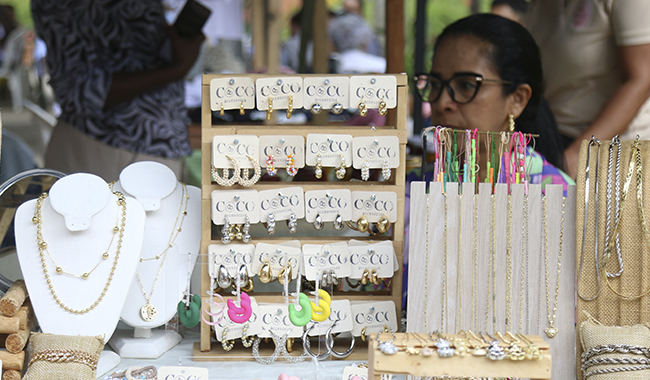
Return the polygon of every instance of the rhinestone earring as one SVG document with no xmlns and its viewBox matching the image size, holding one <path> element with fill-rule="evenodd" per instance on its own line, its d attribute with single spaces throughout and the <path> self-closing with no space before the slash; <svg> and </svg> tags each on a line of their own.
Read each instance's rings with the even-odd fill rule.
<svg viewBox="0 0 650 380">
<path fill-rule="evenodd" d="M 277 173 L 277 169 L 274 165 L 274 156 L 270 154 L 269 154 L 266 161 L 267 165 L 266 169 L 269 176 L 275 176 Z"/>
<path fill-rule="evenodd" d="M 268 121 L 270 121 L 272 117 L 273 109 L 273 101 L 271 97 L 269 97 L 268 100 L 268 105 L 266 119 Z"/>
<path fill-rule="evenodd" d="M 336 177 L 340 180 L 344 179 L 345 178 L 346 170 L 346 165 L 345 158 L 343 154 L 340 155 L 340 160 L 341 160 L 339 168 L 336 171 Z"/>
<path fill-rule="evenodd" d="M 320 104 L 316 103 L 312 105 L 311 109 L 311 113 L 315 115 L 320 114 L 322 110 L 322 106 Z"/>
<path fill-rule="evenodd" d="M 275 218 L 273 213 L 269 213 L 267 220 L 267 226 L 266 224 L 267 229 L 267 233 L 270 235 L 272 235 L 275 233 L 275 229 L 276 225 Z"/>
<path fill-rule="evenodd" d="M 313 223 L 313 227 L 317 230 L 322 230 L 324 226 L 324 224 L 320 215 L 321 214 L 317 214 Z"/>
<path fill-rule="evenodd" d="M 389 160 L 384 160 L 382 164 L 382 176 L 385 181 L 387 181 L 390 179 L 391 175 L 391 171 L 390 164 Z"/>
<path fill-rule="evenodd" d="M 298 170 L 295 166 L 295 160 L 294 155 L 290 154 L 288 156 L 287 154 L 286 165 L 286 171 L 288 175 L 292 177 L 296 175 L 298 171 Z"/>
<path fill-rule="evenodd" d="M 293 110 L 293 97 L 290 95 L 289 94 L 288 101 L 288 107 L 286 113 L 286 118 L 289 119 L 291 118 Z"/>
<path fill-rule="evenodd" d="M 364 161 L 361 171 L 361 179 L 364 181 L 368 181 L 370 176 L 369 167 L 370 166 L 368 162 L 369 161 Z"/>
<path fill-rule="evenodd" d="M 297 231 L 297 219 L 295 213 L 292 212 L 290 215 L 288 222 L 287 220 L 287 225 L 291 234 L 295 234 Z"/>
<path fill-rule="evenodd" d="M 317 153 L 316 159 L 315 174 L 316 178 L 318 179 L 322 178 L 323 173 L 322 166 L 322 157 L 320 153 Z"/>
</svg>

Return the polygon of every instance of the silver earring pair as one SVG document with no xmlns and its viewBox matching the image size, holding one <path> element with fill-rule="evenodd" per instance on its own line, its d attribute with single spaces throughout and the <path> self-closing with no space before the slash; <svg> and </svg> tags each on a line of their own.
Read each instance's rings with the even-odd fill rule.
<svg viewBox="0 0 650 380">
<path fill-rule="evenodd" d="M 267 220 L 267 231 L 269 235 L 273 235 L 276 231 L 276 222 L 275 217 L 273 213 L 269 213 Z M 297 219 L 295 213 L 292 212 L 290 215 L 289 220 L 287 220 L 287 225 L 290 233 L 292 234 L 296 233 L 297 229 Z"/>
<path fill-rule="evenodd" d="M 333 105 L 331 110 L 333 114 L 338 115 L 342 113 L 343 111 L 343 106 L 339 103 L 337 103 Z M 312 105 L 311 110 L 312 114 L 316 115 L 321 113 L 323 109 L 321 105 L 317 103 L 316 103 Z"/>
<path fill-rule="evenodd" d="M 247 215 L 245 218 L 245 223 L 242 225 L 236 225 L 232 226 L 229 222 L 227 216 L 225 219 L 224 224 L 221 230 L 222 236 L 221 240 L 223 244 L 229 244 L 233 239 L 242 240 L 242 242 L 246 243 L 250 242 L 251 238 L 250 232 L 250 220 Z"/>
<path fill-rule="evenodd" d="M 324 223 L 320 214 L 317 214 L 314 220 L 313 225 L 314 229 L 321 231 L 324 227 Z M 333 225 L 334 229 L 338 231 L 343 230 L 344 226 L 341 215 L 339 214 L 338 213 L 333 223 Z"/>
</svg>

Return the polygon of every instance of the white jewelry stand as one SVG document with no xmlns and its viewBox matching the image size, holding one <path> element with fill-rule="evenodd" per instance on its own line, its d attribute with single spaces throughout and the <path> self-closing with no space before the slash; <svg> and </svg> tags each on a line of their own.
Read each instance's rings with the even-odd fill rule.
<svg viewBox="0 0 650 380">
<path fill-rule="evenodd" d="M 126 197 L 126 218 L 121 251 L 111 283 L 105 295 L 95 308 L 83 314 L 75 314 L 67 311 L 57 304 L 49 289 L 42 269 L 37 242 L 37 226 L 32 220 L 37 200 L 26 202 L 18 208 L 15 218 L 15 228 L 17 255 L 34 311 L 43 332 L 64 335 L 102 336 L 105 341 L 109 340 L 115 330 L 132 280 L 136 270 L 144 232 L 145 214 L 141 205 L 132 198 Z M 80 274 L 88 271 L 97 264 L 113 236 L 113 229 L 122 219 L 116 196 L 111 193 L 105 181 L 96 175 L 80 173 L 67 176 L 57 181 L 52 187 L 42 206 L 42 237 L 48 244 L 48 250 L 59 266 L 69 273 Z M 79 310 L 90 307 L 104 290 L 113 264 L 118 239 L 116 235 L 109 251 L 110 257 L 99 264 L 87 279 L 57 274 L 51 259 L 45 255 L 45 263 L 56 295 L 68 307 Z M 98 374 L 107 372 L 119 364 L 120 357 L 112 351 L 103 351 L 96 370 Z"/>
<path fill-rule="evenodd" d="M 135 328 L 133 332 L 129 330 L 118 330 L 109 343 L 122 358 L 141 358 L 152 359 L 157 358 L 180 342 L 181 337 L 177 332 L 161 329 L 151 330 L 165 324 L 175 315 L 178 303 L 182 298 L 187 285 L 188 263 L 193 268 L 198 256 L 200 245 L 200 233 L 201 193 L 199 188 L 187 185 L 187 214 L 172 247 L 166 252 L 166 258 L 154 259 L 139 263 L 137 271 L 147 296 L 151 295 L 150 304 L 156 308 L 157 316 L 150 323 L 141 318 L 141 308 L 147 301 L 137 277 L 132 281 L 121 317 L 126 324 Z M 119 181 L 114 185 L 114 189 L 134 197 L 143 204 L 146 214 L 146 223 L 141 258 L 152 258 L 163 253 L 170 239 L 173 229 L 179 227 L 185 203 L 181 207 L 182 187 L 178 182 L 172 170 L 162 164 L 154 162 L 138 162 L 128 166 L 121 172 Z M 160 268 L 160 273 L 152 294 L 152 289 Z M 177 216 L 178 221 L 174 227 Z"/>
</svg>

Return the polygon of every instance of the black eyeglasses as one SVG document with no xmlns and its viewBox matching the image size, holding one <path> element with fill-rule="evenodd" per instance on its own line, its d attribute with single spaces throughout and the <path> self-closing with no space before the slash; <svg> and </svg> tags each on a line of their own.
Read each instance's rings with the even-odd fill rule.
<svg viewBox="0 0 650 380">
<path fill-rule="evenodd" d="M 414 79 L 417 92 L 423 102 L 436 102 L 440 97 L 445 86 L 452 100 L 459 104 L 466 104 L 472 101 L 478 92 L 483 82 L 493 82 L 503 84 L 512 84 L 512 82 L 495 79 L 485 79 L 482 75 L 474 73 L 455 73 L 449 80 L 442 80 L 438 74 L 427 73 L 423 74 L 416 74 Z"/>
</svg>

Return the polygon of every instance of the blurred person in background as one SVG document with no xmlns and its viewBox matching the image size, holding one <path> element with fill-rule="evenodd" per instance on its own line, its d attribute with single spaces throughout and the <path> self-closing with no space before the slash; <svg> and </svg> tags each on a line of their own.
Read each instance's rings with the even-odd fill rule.
<svg viewBox="0 0 650 380">
<path fill-rule="evenodd" d="M 491 7 L 491 13 L 504 17 L 524 25 L 524 19 L 527 13 L 528 7 L 528 2 L 525 0 L 493 0 Z"/>
</svg>

